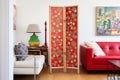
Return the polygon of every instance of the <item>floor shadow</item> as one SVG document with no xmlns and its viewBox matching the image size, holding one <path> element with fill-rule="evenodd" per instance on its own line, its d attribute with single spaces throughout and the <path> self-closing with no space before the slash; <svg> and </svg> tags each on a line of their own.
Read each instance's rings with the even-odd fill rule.
<svg viewBox="0 0 120 80">
<path fill-rule="evenodd" d="M 14 80 L 34 80 L 34 75 L 14 75 Z M 36 76 L 36 80 L 37 78 L 39 76 Z"/>
</svg>

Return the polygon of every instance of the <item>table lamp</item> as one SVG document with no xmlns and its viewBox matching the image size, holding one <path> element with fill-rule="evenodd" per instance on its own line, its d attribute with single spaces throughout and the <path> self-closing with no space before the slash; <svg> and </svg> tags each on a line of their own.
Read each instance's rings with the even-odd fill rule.
<svg viewBox="0 0 120 80">
<path fill-rule="evenodd" d="M 40 30 L 38 24 L 29 24 L 27 29 L 27 33 L 33 33 L 32 37 L 31 35 L 29 41 L 29 46 L 32 47 L 39 47 L 40 43 L 40 41 L 38 37 L 35 33 L 40 33 Z"/>
</svg>

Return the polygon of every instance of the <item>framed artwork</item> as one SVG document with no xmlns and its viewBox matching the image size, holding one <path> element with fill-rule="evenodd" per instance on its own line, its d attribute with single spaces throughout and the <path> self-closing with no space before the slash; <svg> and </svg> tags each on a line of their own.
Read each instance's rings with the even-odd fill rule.
<svg viewBox="0 0 120 80">
<path fill-rule="evenodd" d="M 112 35 L 112 36 L 116 35 L 120 35 L 120 7 L 96 7 L 96 27 L 97 31 L 96 29 L 97 35 Z"/>
</svg>

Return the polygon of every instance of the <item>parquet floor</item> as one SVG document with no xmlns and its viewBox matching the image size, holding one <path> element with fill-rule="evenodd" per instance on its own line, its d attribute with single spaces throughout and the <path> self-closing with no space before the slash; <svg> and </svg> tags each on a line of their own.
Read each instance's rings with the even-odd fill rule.
<svg viewBox="0 0 120 80">
<path fill-rule="evenodd" d="M 106 79 L 107 77 L 107 73 L 105 72 L 101 72 L 97 71 L 93 72 L 88 72 L 85 70 L 83 69 L 85 68 L 80 68 L 80 72 L 78 75 L 76 70 L 69 70 L 65 73 L 61 70 L 54 70 L 53 73 L 50 73 L 49 70 L 50 69 L 44 68 L 40 74 L 40 75 L 37 76 L 37 80 L 108 80 Z M 14 76 L 14 80 L 34 80 L 34 76 L 32 75 L 30 76 Z"/>
</svg>

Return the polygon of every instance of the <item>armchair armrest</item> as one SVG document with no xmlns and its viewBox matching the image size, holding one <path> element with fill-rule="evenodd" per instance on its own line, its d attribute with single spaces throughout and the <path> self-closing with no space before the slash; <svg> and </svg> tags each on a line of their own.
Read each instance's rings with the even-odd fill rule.
<svg viewBox="0 0 120 80">
<path fill-rule="evenodd" d="M 85 45 L 80 45 L 80 59 L 83 66 L 87 67 L 87 66 L 92 64 L 92 59 L 94 55 L 93 53 L 93 49 L 89 47 L 88 47 Z"/>
<path fill-rule="evenodd" d="M 14 67 L 17 68 L 31 68 L 43 66 L 45 60 L 45 56 L 43 55 L 28 55 L 28 56 L 25 60 L 21 61 L 15 61 L 14 63 Z"/>
</svg>

